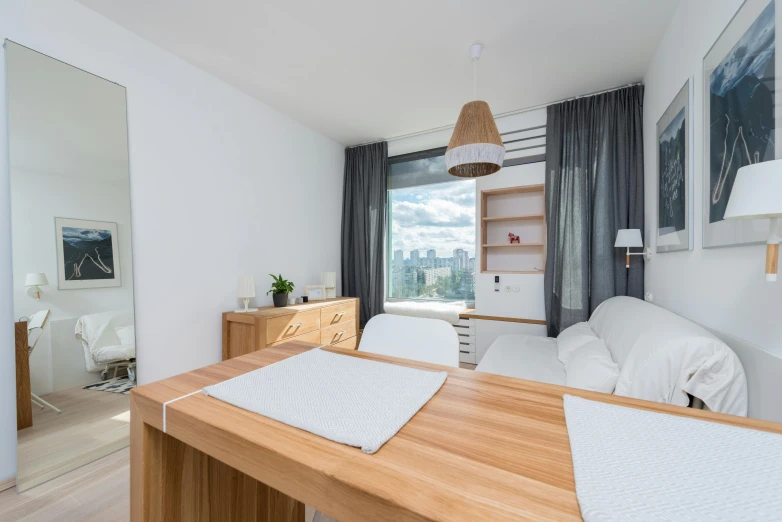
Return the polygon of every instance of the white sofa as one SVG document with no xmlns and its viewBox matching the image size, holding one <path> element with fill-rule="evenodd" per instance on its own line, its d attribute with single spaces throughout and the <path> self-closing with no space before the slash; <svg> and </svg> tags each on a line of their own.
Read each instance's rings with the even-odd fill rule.
<svg viewBox="0 0 782 522">
<path fill-rule="evenodd" d="M 605 301 L 594 312 L 588 322 L 571 327 L 584 329 L 605 344 L 611 359 L 618 369 L 614 394 L 683 406 L 690 405 L 690 396 L 701 400 L 709 410 L 747 416 L 747 384 L 744 370 L 737 356 L 726 344 L 698 325 L 670 311 L 635 298 L 616 297 Z M 560 385 L 568 385 L 569 378 L 557 339 L 522 335 L 500 336 L 486 353 L 475 370 Z M 560 338 L 566 335 L 564 330 Z"/>
</svg>

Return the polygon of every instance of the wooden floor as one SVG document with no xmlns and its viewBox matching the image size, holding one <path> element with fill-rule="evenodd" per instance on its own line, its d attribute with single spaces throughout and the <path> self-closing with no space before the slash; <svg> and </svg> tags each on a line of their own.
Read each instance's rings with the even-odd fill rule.
<svg viewBox="0 0 782 522">
<path fill-rule="evenodd" d="M 18 484 L 21 492 L 29 489 L 125 447 L 129 444 L 129 396 L 121 394 L 72 388 L 41 397 L 61 409 L 62 413 L 58 414 L 50 409 L 40 410 L 36 405 L 33 409 L 33 427 L 18 431 Z"/>
<path fill-rule="evenodd" d="M 0 522 L 24 521 L 47 522 L 51 521 L 62 522 L 80 521 L 89 522 L 129 521 L 129 450 L 126 448 L 18 495 L 13 488 L 0 493 Z"/>
<path fill-rule="evenodd" d="M 129 522 L 129 449 L 125 448 L 114 453 L 18 495 L 13 488 L 0 493 L 0 522 L 69 522 L 73 521 L 96 522 Z M 312 522 L 314 515 L 314 510 L 308 506 L 306 510 L 305 521 Z M 320 520 L 333 520 L 326 517 Z"/>
</svg>

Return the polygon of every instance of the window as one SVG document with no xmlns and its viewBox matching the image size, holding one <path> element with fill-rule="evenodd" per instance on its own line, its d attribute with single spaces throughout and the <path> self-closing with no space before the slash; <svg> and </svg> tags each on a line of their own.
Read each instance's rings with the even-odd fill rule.
<svg viewBox="0 0 782 522">
<path fill-rule="evenodd" d="M 424 152 L 390 158 L 389 189 L 387 297 L 392 298 L 449 301 L 459 300 L 474 301 L 475 291 L 475 241 L 476 185 L 474 179 L 461 179 L 448 175 L 445 165 L 443 148 Z"/>
</svg>

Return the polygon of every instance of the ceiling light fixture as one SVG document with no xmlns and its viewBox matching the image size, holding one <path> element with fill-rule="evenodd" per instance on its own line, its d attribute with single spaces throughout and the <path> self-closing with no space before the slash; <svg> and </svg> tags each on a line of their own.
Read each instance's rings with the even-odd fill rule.
<svg viewBox="0 0 782 522">
<path fill-rule="evenodd" d="M 473 96 L 475 100 L 467 103 L 462 108 L 447 149 L 445 159 L 448 172 L 453 176 L 469 178 L 474 178 L 489 175 L 495 173 L 501 169 L 505 152 L 505 148 L 488 104 L 484 101 L 477 100 L 477 63 L 480 58 L 483 46 L 477 42 L 470 47 L 470 55 L 473 61 L 474 71 L 474 88 Z"/>
</svg>

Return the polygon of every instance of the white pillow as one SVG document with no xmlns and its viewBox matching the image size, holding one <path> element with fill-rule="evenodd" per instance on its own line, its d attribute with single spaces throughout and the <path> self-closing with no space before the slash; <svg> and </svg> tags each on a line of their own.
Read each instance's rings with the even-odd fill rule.
<svg viewBox="0 0 782 522">
<path fill-rule="evenodd" d="M 577 349 L 572 353 L 566 366 L 566 386 L 605 393 L 613 393 L 620 374 L 618 365 L 614 362 L 608 349 L 602 340 L 596 339 Z"/>
<path fill-rule="evenodd" d="M 135 345 L 135 331 L 134 326 L 127 326 L 123 327 L 118 327 L 114 329 L 120 341 L 121 345 Z"/>
<path fill-rule="evenodd" d="M 573 325 L 561 332 L 557 338 L 558 354 L 558 358 L 563 364 L 567 364 L 574 351 L 588 343 L 598 338 L 592 330 L 587 322 L 582 322 Z"/>
</svg>

